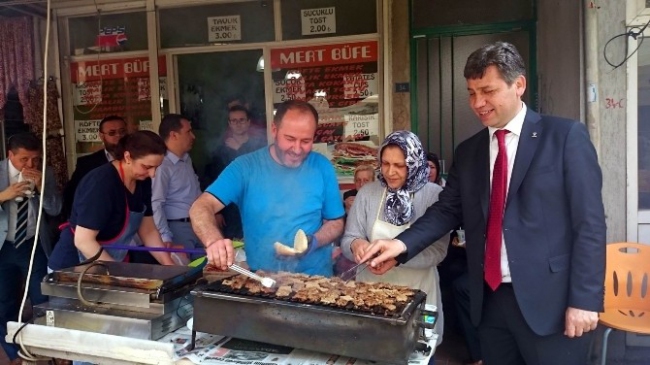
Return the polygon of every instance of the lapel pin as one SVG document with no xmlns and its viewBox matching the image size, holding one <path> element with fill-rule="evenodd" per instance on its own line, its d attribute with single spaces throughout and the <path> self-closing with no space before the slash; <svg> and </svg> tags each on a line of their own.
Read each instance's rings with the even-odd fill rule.
<svg viewBox="0 0 650 365">
<path fill-rule="evenodd" d="M 533 132 L 531 137 L 533 138 L 537 138 L 538 134 L 537 136 L 537 132 Z"/>
</svg>

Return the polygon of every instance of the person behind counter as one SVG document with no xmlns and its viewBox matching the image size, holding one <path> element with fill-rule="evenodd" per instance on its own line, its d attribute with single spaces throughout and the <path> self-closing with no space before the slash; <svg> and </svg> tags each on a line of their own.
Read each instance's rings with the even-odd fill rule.
<svg viewBox="0 0 650 365">
<path fill-rule="evenodd" d="M 63 230 L 48 263 L 50 269 L 56 270 L 76 265 L 83 259 L 91 258 L 97 254 L 101 248 L 115 244 L 132 244 L 132 238 L 137 234 L 146 247 L 165 247 L 154 222 L 151 200 L 151 179 L 162 162 L 166 152 L 166 147 L 163 139 L 151 131 L 139 131 L 121 138 L 115 150 L 115 160 L 93 170 L 82 179 L 75 194 L 70 221 Z M 128 251 L 124 250 L 104 251 L 97 259 L 105 261 L 128 261 Z M 170 254 L 163 252 L 151 252 L 152 256 L 162 265 L 173 265 Z"/>
<path fill-rule="evenodd" d="M 247 262 L 252 270 L 289 271 L 328 276 L 332 275 L 332 242 L 342 234 L 344 211 L 334 170 L 330 162 L 323 155 L 311 151 L 317 126 L 318 114 L 314 107 L 304 101 L 286 101 L 278 107 L 271 126 L 274 143 L 270 146 L 235 159 L 195 202 L 190 210 L 191 223 L 197 235 L 205 245 L 209 262 L 224 269 L 234 262 L 234 252 L 231 239 L 225 239 L 216 224 L 215 215 L 230 203 L 235 203 L 240 209 L 243 225 Z M 309 236 L 309 249 L 300 256 L 277 257 L 273 244 L 278 241 L 292 247 L 295 234 L 300 228 Z"/>
<path fill-rule="evenodd" d="M 346 213 L 348 213 L 354 202 L 356 196 L 359 190 L 367 183 L 375 181 L 375 168 L 371 165 L 360 165 L 355 168 L 354 175 L 354 180 L 355 188 L 348 191 L 343 194 L 344 204 Z"/>
<path fill-rule="evenodd" d="M 427 208 L 438 200 L 438 196 L 442 189 L 439 185 L 429 182 L 429 169 L 423 148 L 418 137 L 410 131 L 395 131 L 386 137 L 379 150 L 380 171 L 378 181 L 370 182 L 360 189 L 347 218 L 345 232 L 341 242 L 343 253 L 348 259 L 360 262 L 371 241 L 394 237 L 409 227 L 411 223 L 423 215 Z M 359 269 L 355 280 L 369 282 L 383 282 L 407 286 L 420 289 L 427 293 L 427 304 L 437 305 L 439 318 L 435 329 L 439 336 L 438 344 L 442 339 L 443 320 L 437 265 L 445 258 L 449 240 L 447 236 L 433 243 L 410 261 L 381 276 L 373 274 L 373 268 Z"/>
<path fill-rule="evenodd" d="M 427 163 L 430 169 L 429 177 L 429 181 L 434 183 L 444 188 L 446 183 L 445 179 L 441 176 L 442 172 L 440 165 L 440 161 L 438 157 L 435 153 L 430 152 L 426 154 Z"/>
</svg>

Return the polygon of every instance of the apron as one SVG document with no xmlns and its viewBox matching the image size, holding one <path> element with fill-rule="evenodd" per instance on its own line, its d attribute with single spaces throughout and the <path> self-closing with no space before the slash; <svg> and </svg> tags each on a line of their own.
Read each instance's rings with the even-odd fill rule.
<svg viewBox="0 0 650 365">
<path fill-rule="evenodd" d="M 426 304 L 430 304 L 437 305 L 440 311 L 441 305 L 438 303 L 439 289 L 437 284 L 439 280 L 436 267 L 432 264 L 431 267 L 422 269 L 409 268 L 401 266 L 394 267 L 383 275 L 376 275 L 367 270 L 358 269 L 357 281 L 374 282 L 384 282 L 398 285 L 402 285 L 422 290 L 427 294 Z M 380 220 L 380 214 L 382 210 L 386 194 L 386 189 L 384 189 L 375 220 L 370 233 L 370 242 L 380 239 L 392 239 L 410 227 L 410 224 L 399 226 Z"/>
<path fill-rule="evenodd" d="M 136 246 L 134 238 L 140 226 L 146 210 L 146 207 L 140 212 L 129 210 L 127 193 L 125 191 L 125 201 L 126 205 L 125 218 L 121 231 L 117 236 L 109 240 L 101 241 L 97 242 L 102 246 L 109 246 L 112 244 L 118 243 L 123 245 Z M 108 249 L 112 258 L 117 262 L 128 262 L 128 250 L 112 250 L 108 247 L 104 247 L 104 249 Z M 124 172 L 120 161 L 120 176 L 123 182 L 124 180 Z M 80 251 L 78 251 L 80 262 L 82 262 L 86 259 Z M 74 229 L 68 224 L 69 228 L 72 232 L 74 237 Z"/>
</svg>

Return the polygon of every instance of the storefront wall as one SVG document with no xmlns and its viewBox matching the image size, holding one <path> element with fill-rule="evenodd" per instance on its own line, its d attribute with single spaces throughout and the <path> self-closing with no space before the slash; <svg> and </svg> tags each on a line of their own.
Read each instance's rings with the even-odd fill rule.
<svg viewBox="0 0 650 365">
<path fill-rule="evenodd" d="M 99 120 L 108 115 L 119 115 L 125 118 L 130 130 L 145 129 L 157 131 L 161 116 L 167 113 L 179 113 L 190 117 L 197 137 L 192 154 L 199 176 L 210 175 L 216 146 L 223 141 L 228 129 L 228 107 L 238 102 L 252 110 L 251 133 L 263 134 L 270 143 L 270 125 L 275 108 L 285 100 L 297 99 L 309 101 L 319 110 L 320 119 L 314 149 L 330 158 L 343 185 L 351 182 L 351 173 L 358 164 L 377 164 L 376 148 L 392 125 L 388 122 L 391 108 L 385 99 L 390 90 L 385 81 L 387 45 L 386 0 L 270 0 L 184 1 L 149 0 L 114 2 L 96 6 L 91 2 L 86 6 L 59 4 L 56 13 L 67 149 L 70 167 L 77 157 L 101 148 L 98 130 Z"/>
<path fill-rule="evenodd" d="M 118 1 L 100 5 L 100 18 L 94 4 L 67 6 L 65 2 L 57 3 L 56 18 L 62 89 L 69 168 L 74 169 L 76 156 L 101 147 L 99 143 L 77 141 L 86 138 L 96 139 L 92 132 L 97 120 L 109 113 L 124 113 L 132 128 L 155 130 L 162 114 L 169 112 L 188 114 L 194 121 L 197 130 L 196 155 L 199 172 L 203 173 L 210 160 L 209 151 L 225 130 L 227 102 L 235 96 L 245 99 L 255 112 L 258 123 L 266 133 L 275 105 L 284 99 L 293 98 L 315 99 L 316 105 L 325 106 L 314 93 L 325 88 L 328 109 L 320 109 L 323 116 L 316 149 L 329 156 L 339 171 L 342 183 L 349 183 L 351 168 L 360 163 L 374 163 L 371 157 L 378 142 L 389 132 L 396 129 L 414 129 L 412 110 L 415 80 L 420 74 L 412 72 L 409 2 L 400 0 L 368 0 L 364 3 L 328 0 L 310 1 L 269 0 L 265 1 L 193 1 L 149 0 L 145 1 Z M 624 29 L 625 6 L 617 3 L 600 4 L 597 10 L 597 59 L 599 80 L 594 83 L 597 100 L 588 99 L 585 75 L 586 57 L 594 55 L 585 50 L 585 10 L 581 4 L 554 0 L 539 0 L 534 3 L 536 18 L 534 56 L 537 77 L 532 85 L 537 93 L 532 102 L 543 112 L 582 120 L 589 126 L 598 150 L 604 175 L 603 196 L 607 213 L 608 242 L 647 237 L 642 221 L 645 213 L 638 209 L 638 173 L 630 174 L 630 168 L 637 169 L 636 132 L 624 125 L 626 110 L 632 109 L 634 96 L 625 95 L 625 71 L 622 67 L 612 71 L 603 58 L 602 48 L 609 38 Z M 332 16 L 323 23 L 313 23 L 315 35 L 304 34 L 302 10 L 334 7 L 336 31 L 332 32 Z M 209 31 L 208 18 L 215 22 L 231 21 L 238 14 L 241 27 L 235 35 Z M 361 59 L 337 60 L 323 58 L 337 46 L 357 45 L 356 53 Z M 369 147 L 359 156 L 352 156 L 343 148 L 334 148 L 347 137 Z M 81 88 L 71 70 L 80 64 L 88 82 Z M 136 74 L 105 74 L 116 68 L 118 60 Z M 97 103 L 97 81 L 102 83 L 106 105 Z M 270 66 L 259 72 L 252 65 L 261 57 Z M 612 55 L 621 54 L 623 45 L 615 42 L 608 47 Z M 110 28 L 101 41 L 93 29 Z M 589 121 L 589 107 L 598 111 L 597 119 Z M 97 68 L 97 60 L 110 65 Z M 122 28 L 127 41 L 120 41 Z M 257 16 L 251 29 L 251 15 Z M 240 40 L 218 39 L 223 36 Z"/>
</svg>

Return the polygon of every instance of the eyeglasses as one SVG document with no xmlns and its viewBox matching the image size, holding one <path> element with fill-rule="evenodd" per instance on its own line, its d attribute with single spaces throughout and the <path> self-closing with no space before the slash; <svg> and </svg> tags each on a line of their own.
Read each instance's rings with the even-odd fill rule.
<svg viewBox="0 0 650 365">
<path fill-rule="evenodd" d="M 111 130 L 107 132 L 102 132 L 100 131 L 101 134 L 104 134 L 113 137 L 117 135 L 122 136 L 126 135 L 126 129 L 121 129 L 117 130 Z"/>
<path fill-rule="evenodd" d="M 240 119 L 229 119 L 229 122 L 233 124 L 237 124 L 241 125 L 244 124 L 250 120 L 246 118 L 242 118 Z"/>
</svg>

